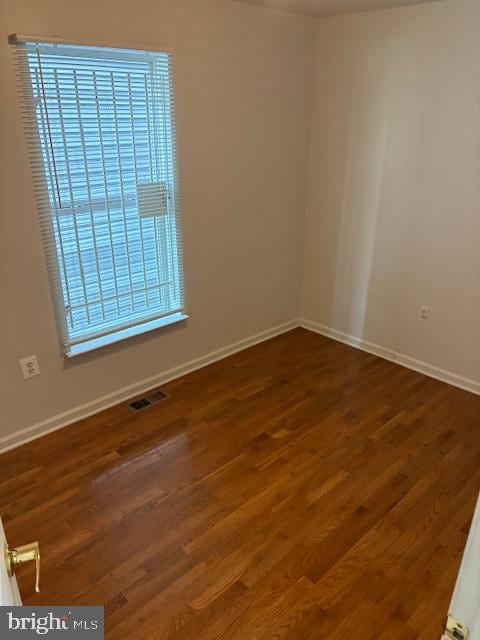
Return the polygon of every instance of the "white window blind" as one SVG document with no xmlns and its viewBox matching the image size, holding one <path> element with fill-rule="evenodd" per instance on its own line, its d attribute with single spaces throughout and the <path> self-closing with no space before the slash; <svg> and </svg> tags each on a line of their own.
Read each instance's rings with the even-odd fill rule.
<svg viewBox="0 0 480 640">
<path fill-rule="evenodd" d="M 41 226 L 58 320 L 66 353 L 75 351 L 74 347 L 112 335 L 130 335 L 126 329 L 157 326 L 153 320 L 183 319 L 184 302 L 180 236 L 176 202 L 174 108 L 172 85 L 171 53 L 152 52 L 35 42 L 16 43 L 15 48 Z"/>
</svg>

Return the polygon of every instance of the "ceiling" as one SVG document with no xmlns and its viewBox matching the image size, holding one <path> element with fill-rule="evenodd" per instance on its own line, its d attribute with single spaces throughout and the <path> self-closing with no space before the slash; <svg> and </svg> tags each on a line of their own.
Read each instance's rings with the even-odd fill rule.
<svg viewBox="0 0 480 640">
<path fill-rule="evenodd" d="M 238 0 L 238 1 L 301 13 L 312 15 L 319 17 L 347 13 L 379 9 L 383 9 L 440 1 L 438 0 Z"/>
</svg>

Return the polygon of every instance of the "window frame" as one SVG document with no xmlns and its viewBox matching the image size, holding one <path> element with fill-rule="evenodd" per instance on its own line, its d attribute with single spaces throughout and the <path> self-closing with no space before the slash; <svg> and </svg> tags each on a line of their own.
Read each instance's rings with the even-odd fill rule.
<svg viewBox="0 0 480 640">
<path fill-rule="evenodd" d="M 156 51 L 142 47 L 121 47 L 88 43 L 76 43 L 22 36 L 10 36 L 9 41 L 15 47 L 20 92 L 23 104 L 26 129 L 38 206 L 50 285 L 58 330 L 63 352 L 66 357 L 72 357 L 189 319 L 185 307 L 185 301 L 181 226 L 178 203 L 178 171 L 175 140 L 175 111 L 172 51 L 165 48 Z M 117 322 L 109 324 L 110 329 L 98 335 L 86 331 L 82 336 L 72 337 L 66 319 L 67 302 L 65 298 L 58 253 L 60 248 L 56 239 L 53 218 L 57 209 L 53 206 L 48 187 L 44 152 L 42 148 L 40 126 L 37 116 L 29 58 L 32 48 L 50 47 L 58 43 L 66 56 L 70 47 L 72 54 L 81 49 L 83 55 L 95 57 L 100 49 L 106 50 L 108 58 L 117 60 L 166 55 L 169 87 L 168 100 L 162 107 L 168 114 L 168 126 L 171 132 L 171 152 L 166 166 L 172 168 L 173 194 L 173 207 L 174 241 L 166 259 L 173 262 L 177 275 L 176 285 L 179 289 L 179 307 L 162 312 L 158 307 L 156 312 L 136 316 L 131 323 L 134 312 Z M 87 207 L 91 217 L 95 208 L 91 202 Z M 125 235 L 125 251 L 129 254 L 128 239 Z M 154 109 L 155 101 L 148 103 L 147 96 L 144 102 Z M 142 253 L 142 266 L 145 271 L 145 253 Z M 111 216 L 108 201 L 105 215 Z M 113 246 L 113 237 L 110 229 L 109 241 Z M 100 288 L 101 274 L 99 269 L 97 273 Z M 43 170 L 43 176 L 38 176 L 40 165 Z M 143 230 L 140 222 L 140 234 L 143 239 Z M 132 115 L 135 103 L 131 101 Z M 79 124 L 83 120 L 79 111 Z M 130 290 L 132 301 L 135 292 Z M 85 173 L 89 172 L 85 162 Z M 125 178 L 122 171 L 120 181 Z M 54 152 L 53 143 L 50 152 Z M 90 304 L 87 296 L 86 305 Z M 85 146 L 81 149 L 85 154 Z M 160 254 L 156 252 L 157 260 Z M 118 123 L 116 131 L 118 137 Z"/>
</svg>

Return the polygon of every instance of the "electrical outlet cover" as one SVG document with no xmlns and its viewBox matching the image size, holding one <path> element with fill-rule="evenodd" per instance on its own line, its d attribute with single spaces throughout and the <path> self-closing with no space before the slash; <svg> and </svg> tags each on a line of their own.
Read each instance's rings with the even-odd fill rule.
<svg viewBox="0 0 480 640">
<path fill-rule="evenodd" d="M 419 311 L 418 319 L 423 322 L 427 322 L 429 318 L 430 313 L 430 309 L 429 305 L 421 305 Z"/>
<path fill-rule="evenodd" d="M 40 371 L 37 357 L 34 355 L 20 360 L 20 365 L 24 379 L 28 379 L 40 375 Z"/>
</svg>

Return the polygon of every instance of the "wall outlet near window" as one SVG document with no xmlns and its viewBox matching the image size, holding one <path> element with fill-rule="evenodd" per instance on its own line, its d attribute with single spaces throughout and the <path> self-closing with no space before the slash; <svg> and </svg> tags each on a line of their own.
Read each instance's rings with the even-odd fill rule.
<svg viewBox="0 0 480 640">
<path fill-rule="evenodd" d="M 430 306 L 428 305 L 421 305 L 419 310 L 418 319 L 419 321 L 426 322 L 428 321 L 430 314 Z"/>
<path fill-rule="evenodd" d="M 20 365 L 22 372 L 24 380 L 40 375 L 40 371 L 37 356 L 33 355 L 31 356 L 20 360 Z"/>
</svg>

